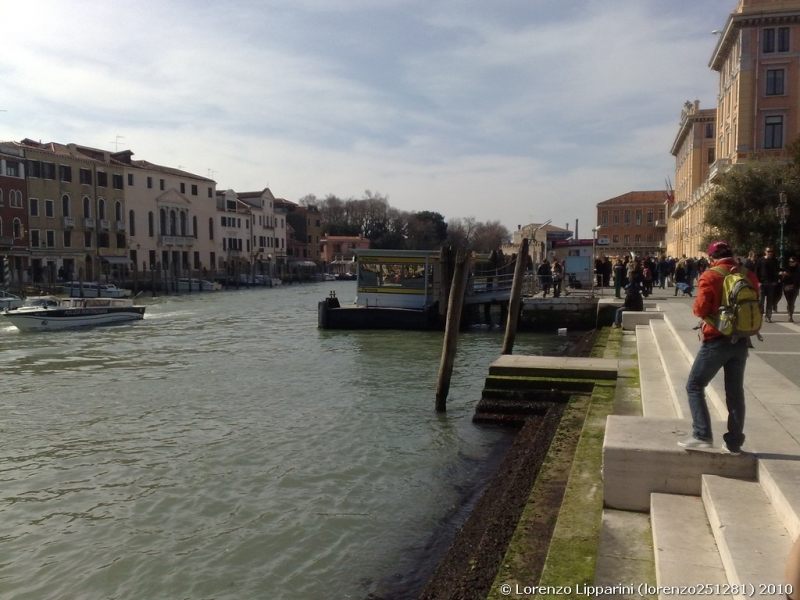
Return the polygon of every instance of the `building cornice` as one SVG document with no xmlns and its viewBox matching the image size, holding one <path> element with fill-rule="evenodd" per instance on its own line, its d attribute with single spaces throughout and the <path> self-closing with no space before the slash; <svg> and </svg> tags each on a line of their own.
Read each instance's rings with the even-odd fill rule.
<svg viewBox="0 0 800 600">
<path fill-rule="evenodd" d="M 730 15 L 709 62 L 709 67 L 715 71 L 721 71 L 724 62 L 729 55 L 741 30 L 764 26 L 790 25 L 800 23 L 800 9 L 790 11 L 778 11 L 750 13 L 735 13 Z"/>
</svg>

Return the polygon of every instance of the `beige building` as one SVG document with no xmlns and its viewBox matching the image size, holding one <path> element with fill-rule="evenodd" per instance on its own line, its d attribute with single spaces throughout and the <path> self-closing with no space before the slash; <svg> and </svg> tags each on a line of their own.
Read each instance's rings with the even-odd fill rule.
<svg viewBox="0 0 800 600">
<path fill-rule="evenodd" d="M 669 217 L 666 246 L 668 255 L 676 257 L 697 255 L 702 251 L 699 241 L 705 233 L 704 224 L 704 200 L 714 187 L 709 181 L 709 173 L 716 160 L 716 109 L 700 109 L 698 100 L 693 103 L 688 102 L 684 105 L 678 134 L 672 146 L 671 153 L 676 159 L 676 166 L 674 195 L 669 200 L 667 207 Z"/>
<path fill-rule="evenodd" d="M 708 175 L 698 182 L 685 163 L 686 157 L 696 152 L 699 156 L 692 158 L 694 167 L 708 159 L 709 148 L 704 149 L 705 137 L 699 147 L 691 145 L 697 140 L 695 128 L 704 118 L 697 104 L 690 110 L 684 109 L 684 117 L 673 150 L 676 160 L 676 181 L 686 182 L 690 188 L 680 192 L 676 184 L 675 204 L 670 211 L 670 249 L 674 248 L 676 254 L 699 255 L 702 251 L 704 209 L 711 197 L 716 177 L 737 166 L 755 160 L 788 160 L 786 145 L 798 138 L 800 130 L 800 0 L 741 0 L 721 31 L 709 65 L 720 76 L 716 108 L 714 161 L 708 167 Z"/>
</svg>

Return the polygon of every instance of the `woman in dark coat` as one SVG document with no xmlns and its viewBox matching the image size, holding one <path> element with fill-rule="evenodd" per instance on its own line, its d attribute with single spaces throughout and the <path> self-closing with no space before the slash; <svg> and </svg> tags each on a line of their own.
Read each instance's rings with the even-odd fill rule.
<svg viewBox="0 0 800 600">
<path fill-rule="evenodd" d="M 543 290 L 543 297 L 546 297 L 550 289 L 552 278 L 552 272 L 550 264 L 546 258 L 544 258 L 537 271 L 537 275 L 539 276 L 540 284 Z"/>
<path fill-rule="evenodd" d="M 787 310 L 789 317 L 789 322 L 794 322 L 793 317 L 796 299 L 800 290 L 800 266 L 797 256 L 791 256 L 788 263 L 788 267 L 784 270 L 780 272 L 783 293 L 787 303 Z"/>
</svg>

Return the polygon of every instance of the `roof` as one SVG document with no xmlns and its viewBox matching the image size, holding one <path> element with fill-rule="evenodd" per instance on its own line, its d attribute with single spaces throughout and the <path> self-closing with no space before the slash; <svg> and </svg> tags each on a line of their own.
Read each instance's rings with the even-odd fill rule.
<svg viewBox="0 0 800 600">
<path fill-rule="evenodd" d="M 633 191 L 602 202 L 598 203 L 597 207 L 612 205 L 621 205 L 662 204 L 668 199 L 667 190 L 658 190 L 654 191 Z"/>
</svg>

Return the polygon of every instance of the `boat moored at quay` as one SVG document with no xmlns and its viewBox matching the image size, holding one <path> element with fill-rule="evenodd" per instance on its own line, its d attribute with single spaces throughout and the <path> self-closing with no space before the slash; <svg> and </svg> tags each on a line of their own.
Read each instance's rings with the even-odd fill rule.
<svg viewBox="0 0 800 600">
<path fill-rule="evenodd" d="M 19 308 L 5 310 L 1 313 L 4 318 L 18 329 L 25 331 L 37 331 L 56 330 L 123 323 L 143 319 L 145 310 L 144 306 L 135 305 L 131 299 L 121 298 L 61 298 L 45 297 L 34 299 Z"/>
<path fill-rule="evenodd" d="M 124 298 L 131 295 L 131 291 L 109 283 L 99 283 L 92 281 L 72 281 L 64 283 L 61 287 L 63 292 L 71 297 L 76 298 L 82 297 L 87 298 L 97 298 L 101 297 L 110 298 Z"/>
</svg>

